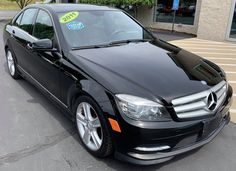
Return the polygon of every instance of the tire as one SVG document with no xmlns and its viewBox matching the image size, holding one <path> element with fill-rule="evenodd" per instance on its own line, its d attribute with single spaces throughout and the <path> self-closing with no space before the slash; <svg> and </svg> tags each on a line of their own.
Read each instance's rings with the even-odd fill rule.
<svg viewBox="0 0 236 171">
<path fill-rule="evenodd" d="M 96 157 L 103 158 L 108 156 L 113 153 L 113 148 L 112 139 L 110 133 L 108 129 L 107 123 L 104 116 L 102 111 L 95 101 L 91 98 L 83 95 L 76 100 L 74 105 L 73 106 L 73 111 L 76 117 L 76 124 L 78 131 L 79 137 L 83 145 L 89 153 L 90 153 Z"/>
<path fill-rule="evenodd" d="M 13 79 L 19 79 L 20 77 L 20 75 L 17 67 L 15 58 L 13 54 L 10 49 L 6 49 L 6 57 L 8 69 L 9 73 Z"/>
</svg>

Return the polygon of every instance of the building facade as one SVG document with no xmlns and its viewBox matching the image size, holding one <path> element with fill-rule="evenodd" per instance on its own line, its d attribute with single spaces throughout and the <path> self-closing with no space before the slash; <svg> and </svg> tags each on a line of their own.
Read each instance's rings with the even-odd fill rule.
<svg viewBox="0 0 236 171">
<path fill-rule="evenodd" d="M 199 38 L 211 40 L 222 41 L 228 40 L 232 41 L 236 41 L 236 0 L 180 0 L 179 4 L 179 8 L 176 12 L 175 17 L 175 25 L 174 29 L 175 31 L 188 33 L 196 35 Z M 174 0 L 156 0 L 155 6 L 152 8 L 145 7 L 139 8 L 137 19 L 147 27 L 168 30 L 172 30 L 172 25 L 174 18 L 174 13 L 172 9 L 173 3 Z"/>
</svg>

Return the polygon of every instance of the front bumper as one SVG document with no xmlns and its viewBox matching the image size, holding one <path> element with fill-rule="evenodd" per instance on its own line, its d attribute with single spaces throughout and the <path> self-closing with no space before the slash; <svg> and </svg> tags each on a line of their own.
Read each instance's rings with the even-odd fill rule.
<svg viewBox="0 0 236 171">
<path fill-rule="evenodd" d="M 149 165 L 161 163 L 167 161 L 171 159 L 177 155 L 187 152 L 200 147 L 208 143 L 213 140 L 230 120 L 229 109 L 232 103 L 232 88 L 230 87 L 225 101 L 219 109 L 217 113 L 212 117 L 198 120 L 188 121 L 181 122 L 175 121 L 159 123 L 150 123 L 134 122 L 131 120 L 125 120 L 119 117 L 119 124 L 121 125 L 122 131 L 120 134 L 116 133 L 114 135 L 116 149 L 115 156 L 118 159 L 131 163 L 141 165 Z M 164 149 L 163 147 L 170 147 Z"/>
<path fill-rule="evenodd" d="M 184 153 L 198 148 L 208 143 L 214 139 L 220 132 L 224 127 L 225 125 L 229 123 L 230 119 L 230 115 L 228 114 L 227 114 L 221 123 L 221 124 L 218 128 L 218 129 L 213 132 L 206 138 L 200 141 L 193 144 L 191 144 L 183 148 L 176 149 L 172 151 L 166 152 L 157 152 L 146 154 L 148 153 L 129 152 L 127 154 L 123 154 L 118 152 L 115 153 L 115 157 L 120 160 L 135 164 L 140 165 L 149 165 L 161 163 L 165 162 L 169 160 L 170 160 L 177 155 L 183 154 Z"/>
</svg>

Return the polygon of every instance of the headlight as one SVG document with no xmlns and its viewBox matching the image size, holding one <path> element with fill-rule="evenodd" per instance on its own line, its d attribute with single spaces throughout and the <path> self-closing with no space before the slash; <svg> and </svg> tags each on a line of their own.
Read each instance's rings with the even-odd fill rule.
<svg viewBox="0 0 236 171">
<path fill-rule="evenodd" d="M 165 121 L 170 120 L 170 116 L 165 107 L 158 103 L 153 101 L 138 97 L 130 95 L 123 94 L 119 94 L 115 96 L 117 97 L 116 101 L 118 106 L 122 113 L 123 113 L 128 117 L 136 120 L 149 121 Z"/>
<path fill-rule="evenodd" d="M 223 77 L 225 77 L 226 83 L 226 93 L 228 91 L 229 83 L 228 85 L 227 75 L 224 70 L 220 67 L 221 72 Z"/>
</svg>

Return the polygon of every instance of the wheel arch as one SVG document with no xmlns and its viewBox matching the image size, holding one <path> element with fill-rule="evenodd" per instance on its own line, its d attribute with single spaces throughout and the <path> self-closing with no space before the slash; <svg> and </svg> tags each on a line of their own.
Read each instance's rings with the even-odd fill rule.
<svg viewBox="0 0 236 171">
<path fill-rule="evenodd" d="M 4 48 L 6 54 L 8 48 L 10 47 L 6 44 Z"/>
<path fill-rule="evenodd" d="M 8 41 L 10 40 L 7 40 L 4 46 L 5 54 L 6 54 L 8 48 L 10 50 L 12 54 L 14 59 L 15 59 L 16 63 L 18 63 L 18 60 L 12 47 L 10 42 Z"/>
<path fill-rule="evenodd" d="M 8 48 L 9 49 L 11 50 L 11 48 L 9 40 L 7 39 L 4 45 L 5 54 L 6 53 Z"/>
<path fill-rule="evenodd" d="M 76 99 L 80 97 L 81 96 L 87 96 L 94 100 L 98 106 L 99 106 L 103 113 L 111 115 L 115 115 L 109 96 L 111 93 L 106 90 L 106 89 L 96 82 L 92 80 L 86 79 L 88 80 L 81 80 L 81 81 L 74 84 L 70 87 L 67 96 L 67 101 L 68 107 L 71 111 L 73 107 L 73 104 L 75 104 Z"/>
</svg>

